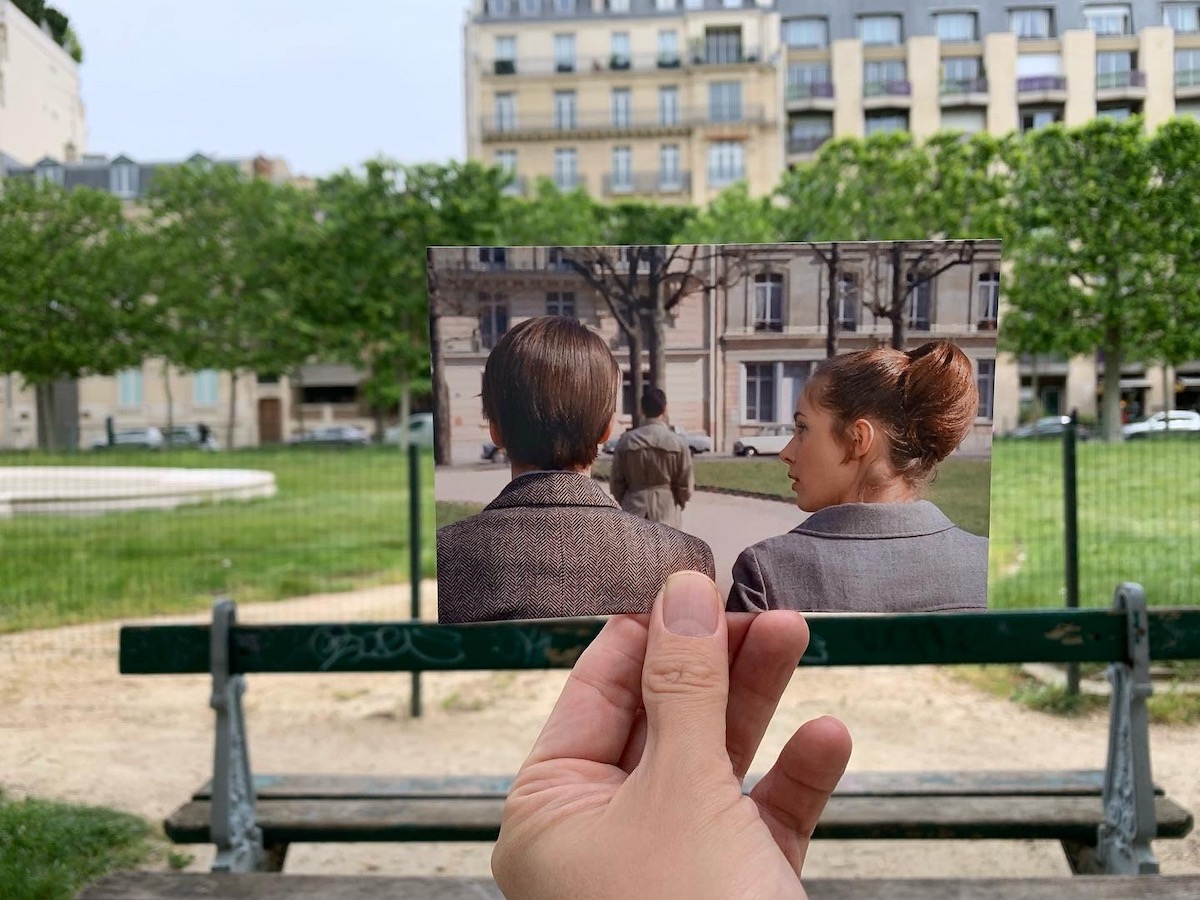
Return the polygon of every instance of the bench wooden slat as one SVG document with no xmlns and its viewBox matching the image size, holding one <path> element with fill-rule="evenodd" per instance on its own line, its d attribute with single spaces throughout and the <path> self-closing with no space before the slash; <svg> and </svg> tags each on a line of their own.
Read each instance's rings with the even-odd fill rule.
<svg viewBox="0 0 1200 900">
<path fill-rule="evenodd" d="M 948 796 L 1066 795 L 1099 796 L 1103 790 L 1103 770 L 1054 771 L 1032 770 L 995 771 L 980 770 L 945 772 L 858 772 L 845 774 L 835 792 L 840 796 Z M 376 799 L 422 797 L 449 797 L 504 798 L 511 787 L 512 776 L 411 776 L 403 777 L 303 774 L 281 775 L 262 774 L 254 776 L 255 791 L 259 800 L 308 799 Z M 193 794 L 193 800 L 211 800 L 210 780 Z M 755 784 L 760 776 L 751 774 L 746 779 L 747 790 Z M 1162 796 L 1163 789 L 1156 785 L 1155 792 Z"/>
<path fill-rule="evenodd" d="M 833 796 L 814 834 L 825 839 L 1049 839 L 1094 844 L 1098 824 L 1104 820 L 1099 796 L 846 797 Z M 259 800 L 256 819 L 267 844 L 323 842 L 494 841 L 498 835 L 503 798 L 488 799 L 462 798 L 432 799 L 318 800 Z M 209 801 L 189 801 L 173 813 L 163 825 L 169 838 L 178 843 L 209 843 Z M 1192 816 L 1168 798 L 1155 798 L 1159 838 L 1184 837 L 1192 827 Z"/>
<path fill-rule="evenodd" d="M 603 625 L 599 619 L 561 619 L 549 621 L 457 626 L 410 622 L 236 626 L 231 631 L 231 664 L 234 672 L 468 671 L 570 668 Z M 840 666 L 1042 662 L 1105 662 L 1123 659 L 1126 652 L 1126 616 L 1116 609 L 1082 609 L 868 616 L 814 615 L 808 618 L 812 637 L 802 664 Z M 125 674 L 180 674 L 209 672 L 209 626 L 205 625 L 125 626 L 120 631 L 120 671 Z M 1200 608 L 1152 608 L 1148 612 L 1151 659 L 1200 659 Z"/>
<path fill-rule="evenodd" d="M 372 876 L 242 875 L 218 874 L 121 873 L 109 876 L 79 893 L 79 900 L 311 900 L 504 900 L 491 879 L 451 877 L 433 878 L 407 878 Z M 1176 876 L 1086 876 L 1021 879 L 805 879 L 809 900 L 1027 900 L 1129 900 L 1134 897 L 1149 900 L 1193 900 L 1200 895 L 1200 875 Z"/>
</svg>

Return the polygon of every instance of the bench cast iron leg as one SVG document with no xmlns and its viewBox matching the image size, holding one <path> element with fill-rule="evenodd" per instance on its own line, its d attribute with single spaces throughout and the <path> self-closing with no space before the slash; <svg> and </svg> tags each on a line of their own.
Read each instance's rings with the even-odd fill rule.
<svg viewBox="0 0 1200 900">
<path fill-rule="evenodd" d="M 220 599 L 214 606 L 210 653 L 212 680 L 211 706 L 216 712 L 216 731 L 210 831 L 217 853 L 212 868 L 213 872 L 251 872 L 270 868 L 275 860 L 265 855 L 261 831 L 256 825 L 255 798 L 241 698 L 246 688 L 243 675 L 230 673 L 231 629 L 235 621 L 236 609 L 232 600 Z M 285 847 L 274 870 L 280 871 Z"/>
</svg>

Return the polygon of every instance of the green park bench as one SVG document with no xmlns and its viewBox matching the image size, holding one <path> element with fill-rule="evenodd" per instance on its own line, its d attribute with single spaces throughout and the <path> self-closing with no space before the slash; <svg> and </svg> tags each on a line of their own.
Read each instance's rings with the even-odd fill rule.
<svg viewBox="0 0 1200 900">
<path fill-rule="evenodd" d="M 1200 658 L 1200 608 L 1148 608 L 1140 585 L 1119 587 L 1112 609 L 810 617 L 811 642 L 801 665 L 844 666 L 1105 662 L 1112 687 L 1107 763 L 1103 770 L 850 773 L 843 778 L 816 829 L 815 839 L 1059 840 L 1075 877 L 1042 879 L 816 880 L 806 885 L 813 900 L 858 900 L 862 898 L 1079 898 L 1200 896 L 1200 876 L 1160 876 L 1151 841 L 1187 836 L 1193 818 L 1152 782 L 1146 700 L 1151 692 L 1150 661 Z M 395 777 L 253 774 L 241 701 L 246 676 L 258 673 L 404 672 L 569 669 L 604 623 L 597 618 L 457 626 L 412 622 L 267 625 L 237 625 L 232 601 L 217 602 L 211 626 L 130 626 L 120 632 L 120 672 L 127 674 L 211 673 L 217 735 L 213 778 L 165 820 L 165 832 L 174 842 L 215 844 L 214 875 L 123 872 L 83 891 L 84 900 L 152 900 L 159 897 L 290 897 L 367 898 L 395 896 L 435 898 L 500 896 L 486 879 L 454 878 L 416 879 L 277 876 L 241 873 L 280 872 L 290 843 L 494 841 L 511 776 Z"/>
</svg>

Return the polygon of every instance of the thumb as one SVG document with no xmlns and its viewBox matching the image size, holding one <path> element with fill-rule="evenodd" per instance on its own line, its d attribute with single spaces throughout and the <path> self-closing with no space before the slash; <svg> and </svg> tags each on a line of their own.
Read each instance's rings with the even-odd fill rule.
<svg viewBox="0 0 1200 900">
<path fill-rule="evenodd" d="M 729 688 L 728 638 L 724 605 L 713 581 L 699 572 L 689 571 L 672 574 L 654 603 L 649 626 L 647 647 L 642 674 L 642 694 L 646 717 L 646 742 L 644 756 L 657 772 L 678 774 L 708 769 L 715 763 L 730 765 L 726 745 L 726 712 Z"/>
</svg>

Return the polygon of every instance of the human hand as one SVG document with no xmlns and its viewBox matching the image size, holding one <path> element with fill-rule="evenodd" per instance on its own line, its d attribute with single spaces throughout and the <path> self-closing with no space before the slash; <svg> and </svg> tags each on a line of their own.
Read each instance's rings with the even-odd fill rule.
<svg viewBox="0 0 1200 900">
<path fill-rule="evenodd" d="M 577 662 L 548 721 L 510 790 L 492 860 L 493 875 L 504 894 L 512 899 L 603 898 L 805 898 L 799 879 L 811 834 L 850 757 L 851 739 L 842 722 L 825 717 L 802 725 L 788 741 L 772 768 L 746 797 L 741 783 L 809 639 L 803 616 L 791 611 L 725 614 L 714 583 L 701 573 L 685 572 L 670 576 L 650 615 L 613 617 Z"/>
</svg>

